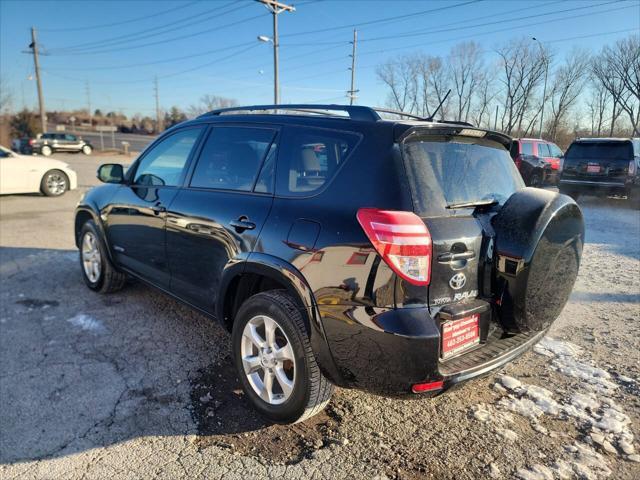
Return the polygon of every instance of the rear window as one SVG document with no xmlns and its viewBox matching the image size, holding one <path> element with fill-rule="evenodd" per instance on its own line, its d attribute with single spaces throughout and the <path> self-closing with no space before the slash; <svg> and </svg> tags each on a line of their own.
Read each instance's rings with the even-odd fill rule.
<svg viewBox="0 0 640 480">
<path fill-rule="evenodd" d="M 533 155 L 533 143 L 531 142 L 522 142 L 522 151 L 521 153 L 525 155 Z"/>
<path fill-rule="evenodd" d="M 629 161 L 633 155 L 632 147 L 630 142 L 578 142 L 572 144 L 569 148 L 566 155 L 567 158 L 577 159 L 581 158 L 599 160 L 620 160 Z"/>
<path fill-rule="evenodd" d="M 510 157 L 509 152 L 499 143 L 484 139 L 456 136 L 415 135 L 408 138 L 402 145 L 403 156 L 416 213 L 425 216 L 451 215 L 454 211 L 446 209 L 447 205 L 492 200 L 502 204 L 515 192 L 525 186 L 522 179 Z"/>
</svg>

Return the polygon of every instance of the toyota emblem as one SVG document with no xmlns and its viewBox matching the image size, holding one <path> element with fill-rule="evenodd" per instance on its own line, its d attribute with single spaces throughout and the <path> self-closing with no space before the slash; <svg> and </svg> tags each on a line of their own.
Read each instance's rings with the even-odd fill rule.
<svg viewBox="0 0 640 480">
<path fill-rule="evenodd" d="M 463 288 L 466 283 L 466 276 L 462 273 L 457 273 L 450 279 L 449 284 L 452 289 L 457 290 Z"/>
</svg>

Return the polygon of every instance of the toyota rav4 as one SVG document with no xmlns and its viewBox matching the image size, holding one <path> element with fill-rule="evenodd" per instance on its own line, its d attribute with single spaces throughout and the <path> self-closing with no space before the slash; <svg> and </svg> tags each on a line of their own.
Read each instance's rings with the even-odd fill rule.
<svg viewBox="0 0 640 480">
<path fill-rule="evenodd" d="M 387 395 L 438 394 L 459 383 L 498 368 L 523 353 L 543 336 L 565 305 L 576 278 L 584 240 L 583 214 L 571 197 L 525 186 L 509 154 L 512 139 L 502 134 L 456 123 L 446 123 L 383 111 L 361 106 L 277 105 L 232 108 L 214 111 L 166 131 L 125 171 L 117 163 L 100 166 L 97 177 L 107 184 L 90 190 L 76 208 L 75 231 L 83 278 L 89 288 L 106 294 L 122 288 L 129 275 L 157 287 L 220 322 L 231 334 L 232 353 L 240 384 L 256 409 L 273 422 L 298 422 L 320 411 L 327 403 L 335 385 Z"/>
</svg>

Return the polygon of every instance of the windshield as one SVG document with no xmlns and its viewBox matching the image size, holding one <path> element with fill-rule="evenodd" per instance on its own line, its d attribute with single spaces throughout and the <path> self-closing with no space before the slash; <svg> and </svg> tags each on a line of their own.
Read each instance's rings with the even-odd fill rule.
<svg viewBox="0 0 640 480">
<path fill-rule="evenodd" d="M 424 135 L 410 137 L 403 144 L 403 155 L 415 209 L 419 215 L 434 216 L 452 214 L 446 207 L 468 204 L 489 204 L 493 202 L 503 204 L 516 191 L 525 186 L 508 152 L 501 144 L 483 139 L 458 136 L 440 136 Z"/>
<path fill-rule="evenodd" d="M 633 154 L 630 142 L 584 142 L 580 143 L 573 143 L 570 147 L 566 155 L 569 159 L 583 159 L 606 160 L 619 160 L 628 161 L 632 158 Z"/>
</svg>

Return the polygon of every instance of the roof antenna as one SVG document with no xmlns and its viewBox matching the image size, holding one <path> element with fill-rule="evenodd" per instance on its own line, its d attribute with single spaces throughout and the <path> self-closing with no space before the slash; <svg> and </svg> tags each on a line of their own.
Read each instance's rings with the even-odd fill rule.
<svg viewBox="0 0 640 480">
<path fill-rule="evenodd" d="M 424 120 L 431 122 L 433 121 L 435 116 L 442 106 L 448 97 L 451 92 L 451 89 L 449 89 L 444 97 L 431 116 L 428 117 Z"/>
</svg>

